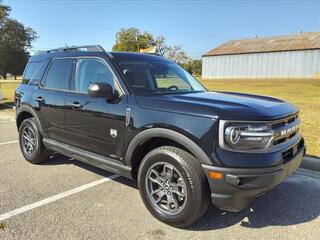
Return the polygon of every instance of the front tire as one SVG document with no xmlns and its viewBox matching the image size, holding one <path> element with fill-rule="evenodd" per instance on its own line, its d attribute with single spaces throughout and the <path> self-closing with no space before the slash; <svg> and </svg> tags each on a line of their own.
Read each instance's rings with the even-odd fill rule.
<svg viewBox="0 0 320 240">
<path fill-rule="evenodd" d="M 206 177 L 198 160 L 186 151 L 175 147 L 165 146 L 153 150 L 145 156 L 139 168 L 138 177 L 138 182 L 141 198 L 151 214 L 159 220 L 170 225 L 177 227 L 185 227 L 190 225 L 201 217 L 207 209 L 209 204 L 209 188 Z"/>
<path fill-rule="evenodd" d="M 19 128 L 19 138 L 20 148 L 23 155 L 26 160 L 31 163 L 36 164 L 41 163 L 45 161 L 49 158 L 49 152 L 45 147 L 43 144 L 42 140 L 42 136 L 36 123 L 34 119 L 35 118 L 26 118 L 21 124 Z"/>
</svg>

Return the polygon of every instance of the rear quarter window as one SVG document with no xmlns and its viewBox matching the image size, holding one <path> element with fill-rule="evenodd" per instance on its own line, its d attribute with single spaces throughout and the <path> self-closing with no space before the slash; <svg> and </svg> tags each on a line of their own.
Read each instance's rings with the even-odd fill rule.
<svg viewBox="0 0 320 240">
<path fill-rule="evenodd" d="M 48 65 L 48 61 L 39 61 L 35 62 L 28 62 L 25 69 L 23 76 L 23 79 L 22 83 L 27 84 L 38 84 L 41 80 L 47 66 Z"/>
</svg>

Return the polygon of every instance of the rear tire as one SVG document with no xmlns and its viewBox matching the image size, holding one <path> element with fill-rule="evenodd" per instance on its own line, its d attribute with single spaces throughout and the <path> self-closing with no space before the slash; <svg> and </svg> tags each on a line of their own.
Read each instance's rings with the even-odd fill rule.
<svg viewBox="0 0 320 240">
<path fill-rule="evenodd" d="M 50 153 L 45 147 L 43 144 L 42 137 L 36 122 L 33 118 L 24 119 L 19 128 L 19 138 L 20 148 L 23 155 L 26 160 L 31 163 L 36 164 L 41 163 L 45 161 L 49 158 Z"/>
<path fill-rule="evenodd" d="M 159 220 L 165 223 L 173 226 L 182 228 L 190 225 L 201 217 L 207 209 L 209 204 L 209 188 L 207 180 L 199 161 L 189 153 L 179 148 L 168 146 L 164 146 L 153 150 L 145 156 L 139 168 L 138 177 L 138 182 L 140 194 L 143 201 L 150 213 Z"/>
</svg>

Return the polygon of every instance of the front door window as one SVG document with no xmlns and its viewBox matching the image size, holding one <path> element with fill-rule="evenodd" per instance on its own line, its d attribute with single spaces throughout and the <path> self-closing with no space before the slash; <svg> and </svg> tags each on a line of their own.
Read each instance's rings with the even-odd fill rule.
<svg viewBox="0 0 320 240">
<path fill-rule="evenodd" d="M 89 84 L 102 82 L 110 84 L 114 89 L 115 78 L 110 69 L 102 60 L 98 59 L 80 59 L 79 61 L 78 59 L 78 64 L 75 81 L 75 89 L 73 89 L 77 92 L 83 93 L 87 93 L 88 91 Z"/>
</svg>

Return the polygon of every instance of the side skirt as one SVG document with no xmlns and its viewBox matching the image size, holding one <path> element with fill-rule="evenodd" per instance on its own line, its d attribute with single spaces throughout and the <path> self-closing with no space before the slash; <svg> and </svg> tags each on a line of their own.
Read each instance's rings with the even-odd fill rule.
<svg viewBox="0 0 320 240">
<path fill-rule="evenodd" d="M 132 179 L 131 167 L 127 166 L 120 162 L 111 158 L 107 157 L 94 153 L 60 142 L 52 139 L 44 138 L 43 140 L 44 146 L 50 150 L 57 152 L 68 157 L 76 159 L 85 163 L 117 174 L 128 178 Z"/>
</svg>

